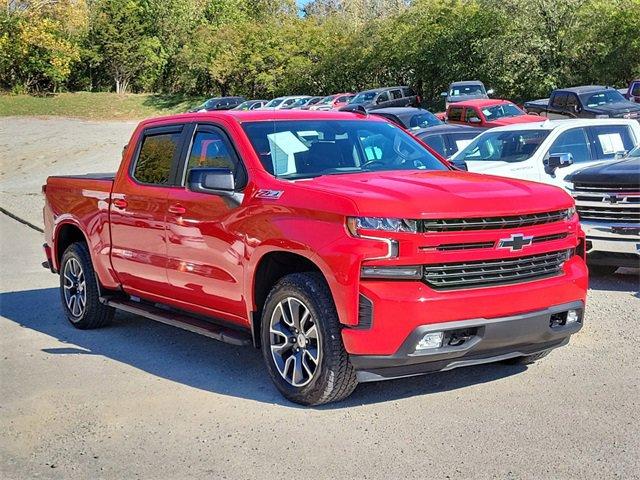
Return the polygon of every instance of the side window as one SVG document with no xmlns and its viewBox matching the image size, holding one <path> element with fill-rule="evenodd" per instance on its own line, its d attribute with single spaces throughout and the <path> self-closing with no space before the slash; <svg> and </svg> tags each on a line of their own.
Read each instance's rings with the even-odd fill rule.
<svg viewBox="0 0 640 480">
<path fill-rule="evenodd" d="M 462 119 L 462 114 L 463 110 L 462 107 L 453 107 L 449 109 L 448 118 L 449 120 L 456 121 L 461 121 Z"/>
<path fill-rule="evenodd" d="M 591 160 L 591 152 L 586 134 L 583 128 L 577 128 L 562 132 L 549 149 L 549 154 L 554 155 L 552 154 L 570 153 L 572 156 L 575 163 L 585 162 Z"/>
<path fill-rule="evenodd" d="M 553 96 L 552 104 L 552 107 L 562 109 L 564 109 L 566 105 L 567 99 L 567 94 L 565 93 L 559 93 Z"/>
<path fill-rule="evenodd" d="M 625 125 L 602 125 L 600 126 L 588 127 L 594 141 L 597 159 L 609 159 L 614 158 L 616 153 L 624 151 L 629 151 L 634 148 L 635 144 L 634 138 L 629 126 Z"/>
<path fill-rule="evenodd" d="M 403 90 L 403 94 L 405 97 L 409 97 L 414 96 L 416 95 L 415 91 L 411 88 L 410 87 L 406 87 L 401 90 Z"/>
<path fill-rule="evenodd" d="M 469 122 L 473 118 L 480 119 L 480 118 L 477 112 L 474 108 L 466 108 L 465 113 L 465 122 Z"/>
<path fill-rule="evenodd" d="M 402 94 L 401 90 L 393 90 L 390 92 L 391 94 L 392 99 L 400 99 L 402 98 Z"/>
<path fill-rule="evenodd" d="M 143 139 L 139 154 L 135 164 L 133 175 L 134 179 L 141 183 L 157 185 L 168 185 L 171 174 L 173 161 L 179 146 L 181 137 L 181 130 L 176 132 L 145 135 Z"/>
<path fill-rule="evenodd" d="M 448 156 L 445 146 L 444 139 L 442 135 L 432 135 L 425 138 L 421 138 L 421 140 L 444 157 Z"/>
<path fill-rule="evenodd" d="M 579 105 L 577 96 L 574 94 L 569 94 L 567 98 L 566 107 L 567 110 L 572 111 L 577 111 L 577 109 L 578 105 Z"/>
<path fill-rule="evenodd" d="M 631 95 L 634 96 L 640 96 L 640 82 L 635 82 L 632 86 L 630 90 Z"/>
<path fill-rule="evenodd" d="M 189 172 L 192 168 L 197 168 L 201 167 L 208 168 L 224 168 L 233 172 L 238 182 L 238 173 L 237 163 L 235 160 L 235 154 L 230 151 L 230 147 L 227 142 L 222 133 L 215 131 L 208 131 L 197 131 L 194 136 L 186 167 L 185 180 L 188 178 Z"/>
<path fill-rule="evenodd" d="M 378 104 L 382 104 L 381 103 L 389 101 L 389 97 L 388 92 L 381 92 L 376 100 L 377 105 Z"/>
</svg>

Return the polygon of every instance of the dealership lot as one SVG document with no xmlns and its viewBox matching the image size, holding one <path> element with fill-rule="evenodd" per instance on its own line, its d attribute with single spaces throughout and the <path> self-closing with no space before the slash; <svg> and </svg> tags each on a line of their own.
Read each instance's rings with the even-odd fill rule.
<svg viewBox="0 0 640 480">
<path fill-rule="evenodd" d="M 314 409 L 301 408 L 282 399 L 269 380 L 258 351 L 222 344 L 190 333 L 120 313 L 111 327 L 93 331 L 76 331 L 65 321 L 59 302 L 56 277 L 42 269 L 41 234 L 1 214 L 0 355 L 0 466 L 4 478 L 137 477 L 281 478 L 301 475 L 328 478 L 583 478 L 633 478 L 638 471 L 640 404 L 638 397 L 640 361 L 637 354 L 639 313 L 638 270 L 592 279 L 584 328 L 569 344 L 530 368 L 500 365 L 474 367 L 427 376 L 360 386 L 347 401 Z M 119 160 L 119 153 L 133 126 L 57 120 L 3 119 L 0 124 L 2 156 L 2 206 L 37 225 L 40 220 L 39 186 L 47 174 L 112 170 Z M 63 133 L 71 128 L 77 132 L 66 141 Z M 60 138 L 52 152 L 49 146 L 59 133 Z M 75 146 L 70 139 L 85 139 Z M 99 140 L 97 152 L 90 147 Z"/>
</svg>

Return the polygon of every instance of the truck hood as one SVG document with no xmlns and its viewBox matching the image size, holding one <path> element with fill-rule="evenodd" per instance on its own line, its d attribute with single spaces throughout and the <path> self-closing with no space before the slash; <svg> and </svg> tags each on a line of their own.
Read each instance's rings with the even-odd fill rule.
<svg viewBox="0 0 640 480">
<path fill-rule="evenodd" d="M 565 177 L 566 180 L 575 183 L 596 184 L 616 186 L 637 186 L 640 191 L 640 157 L 631 157 L 624 159 L 600 163 L 586 168 L 581 169 L 572 174 Z"/>
<path fill-rule="evenodd" d="M 603 114 L 614 116 L 621 116 L 627 114 L 640 114 L 640 105 L 635 104 L 629 101 L 623 102 L 618 102 L 597 106 L 599 107 L 588 107 L 588 110 L 597 114 Z"/>
<path fill-rule="evenodd" d="M 423 171 L 413 170 L 334 175 L 323 176 L 308 180 L 297 181 L 296 185 L 309 190 L 317 190 L 347 197 L 354 202 L 357 210 L 354 214 L 366 216 L 383 216 L 399 218 L 454 218 L 480 216 L 502 216 L 558 210 L 571 207 L 573 199 L 562 190 L 553 186 L 501 177 L 454 171 Z"/>
</svg>

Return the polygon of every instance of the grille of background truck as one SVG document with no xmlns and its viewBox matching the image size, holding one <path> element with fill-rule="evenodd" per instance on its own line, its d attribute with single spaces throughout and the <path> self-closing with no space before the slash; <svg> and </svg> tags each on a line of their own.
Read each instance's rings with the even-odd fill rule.
<svg viewBox="0 0 640 480">
<path fill-rule="evenodd" d="M 576 202 L 576 209 L 581 220 L 598 221 L 613 223 L 640 223 L 640 186 L 631 186 L 614 188 L 603 186 L 580 184 L 575 184 L 571 192 Z"/>
<path fill-rule="evenodd" d="M 425 265 L 423 279 L 425 283 L 437 290 L 469 288 L 517 283 L 555 276 L 561 274 L 564 262 L 568 260 L 572 254 L 572 250 L 562 250 L 548 253 L 498 260 L 492 260 Z"/>
<path fill-rule="evenodd" d="M 475 230 L 518 228 L 555 222 L 565 219 L 567 214 L 565 210 L 539 213 L 516 216 L 494 217 L 465 218 L 457 219 L 429 219 L 421 221 L 421 228 L 423 232 L 437 232 L 452 231 Z"/>
</svg>

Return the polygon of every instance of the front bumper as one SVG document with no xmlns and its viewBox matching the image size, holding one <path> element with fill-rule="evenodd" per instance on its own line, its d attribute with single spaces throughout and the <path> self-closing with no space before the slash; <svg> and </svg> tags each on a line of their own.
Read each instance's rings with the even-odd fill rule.
<svg viewBox="0 0 640 480">
<path fill-rule="evenodd" d="M 528 313 L 499 318 L 488 319 L 484 318 L 431 324 L 418 327 L 410 334 L 396 353 L 392 355 L 351 355 L 350 360 L 357 372 L 358 380 L 362 382 L 373 381 L 417 375 L 472 365 L 493 362 L 550 350 L 567 344 L 570 336 L 580 330 L 583 320 L 584 304 L 581 300 Z M 427 332 L 472 330 L 474 335 L 460 345 L 455 346 L 447 345 L 431 350 L 416 351 L 415 346 Z M 579 314 L 579 321 L 571 324 L 551 326 L 551 318 L 571 309 L 577 310 Z"/>
<path fill-rule="evenodd" d="M 587 241 L 586 248 L 590 263 L 599 264 L 607 264 L 621 266 L 638 267 L 640 264 L 640 225 L 636 224 L 620 223 L 622 224 L 582 221 L 582 227 L 586 234 Z"/>
</svg>

